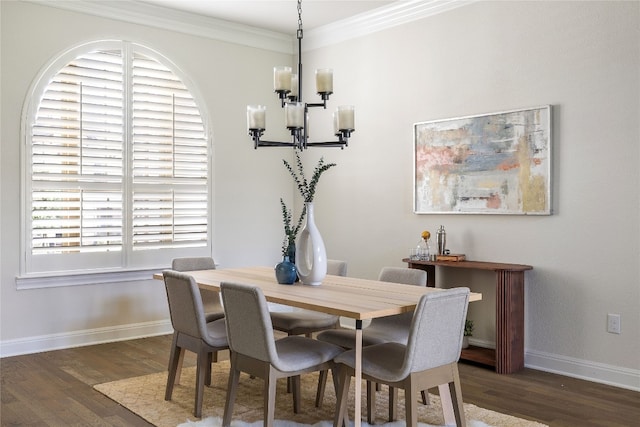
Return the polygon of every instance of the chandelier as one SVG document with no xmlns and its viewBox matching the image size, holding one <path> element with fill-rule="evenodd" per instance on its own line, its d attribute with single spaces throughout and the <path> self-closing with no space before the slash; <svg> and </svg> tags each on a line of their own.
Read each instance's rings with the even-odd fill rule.
<svg viewBox="0 0 640 427">
<path fill-rule="evenodd" d="M 266 107 L 262 105 L 247 105 L 247 119 L 248 133 L 254 143 L 254 148 L 263 147 L 293 147 L 300 150 L 313 146 L 343 148 L 348 145 L 348 140 L 354 130 L 354 107 L 349 105 L 339 106 L 333 114 L 333 132 L 338 140 L 322 142 L 309 142 L 308 108 L 317 107 L 327 108 L 327 101 L 333 92 L 333 69 L 316 69 L 316 92 L 321 98 L 322 102 L 316 103 L 307 103 L 303 101 L 302 92 L 302 65 L 301 61 L 303 36 L 301 0 L 297 1 L 298 20 L 297 38 L 298 42 L 298 67 L 297 74 L 292 73 L 292 68 L 285 66 L 274 67 L 274 91 L 278 96 L 285 113 L 285 125 L 291 134 L 291 142 L 266 141 L 261 139 L 266 127 Z"/>
</svg>

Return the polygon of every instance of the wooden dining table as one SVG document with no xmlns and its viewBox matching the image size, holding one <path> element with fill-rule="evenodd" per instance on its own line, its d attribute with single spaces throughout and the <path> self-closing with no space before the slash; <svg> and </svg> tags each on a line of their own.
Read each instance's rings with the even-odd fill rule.
<svg viewBox="0 0 640 427">
<path fill-rule="evenodd" d="M 413 311 L 422 295 L 431 292 L 438 292 L 443 289 L 407 285 L 352 277 L 327 275 L 321 285 L 313 286 L 296 283 L 292 285 L 277 284 L 273 267 L 245 267 L 235 268 L 191 271 L 185 272 L 193 276 L 199 287 L 206 289 L 220 290 L 221 283 L 228 282 L 259 286 L 268 302 L 355 319 L 356 329 L 355 354 L 356 352 L 354 420 L 356 426 L 361 426 L 362 368 L 361 362 L 362 350 L 362 321 Z M 455 423 L 453 408 L 446 385 L 441 385 L 440 392 L 446 424 Z M 482 294 L 471 292 L 470 302 L 482 300 Z M 163 280 L 162 273 L 156 273 L 153 278 Z"/>
</svg>

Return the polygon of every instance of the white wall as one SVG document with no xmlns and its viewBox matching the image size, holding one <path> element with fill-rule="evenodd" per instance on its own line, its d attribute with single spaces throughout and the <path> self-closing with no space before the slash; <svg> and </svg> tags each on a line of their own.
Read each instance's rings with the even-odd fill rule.
<svg viewBox="0 0 640 427">
<path fill-rule="evenodd" d="M 622 383 L 640 390 L 640 182 L 638 169 L 640 158 L 640 23 L 638 2 L 479 2 L 406 25 L 310 52 L 306 61 L 307 70 L 332 65 L 336 76 L 332 104 L 355 103 L 357 131 L 347 150 L 329 155 L 339 166 L 326 175 L 316 205 L 316 217 L 331 256 L 348 260 L 350 275 L 375 277 L 381 265 L 399 265 L 424 228 L 434 232 L 441 223 L 446 226 L 449 247 L 473 260 L 529 264 L 535 268 L 526 274 L 526 365 Z M 418 215 L 412 214 L 412 125 L 417 122 L 553 104 L 553 216 Z M 493 274 L 441 272 L 441 283 L 467 285 L 483 293 L 486 303 L 470 305 L 470 316 L 479 324 L 475 340 L 493 340 Z M 622 314 L 622 335 L 606 333 L 606 313 Z"/>
<path fill-rule="evenodd" d="M 634 2 L 480 2 L 412 23 L 309 52 L 304 59 L 306 82 L 315 67 L 334 67 L 335 83 L 329 105 L 356 104 L 356 131 L 347 150 L 310 149 L 303 155 L 310 168 L 319 156 L 339 164 L 322 177 L 316 198 L 316 218 L 330 257 L 348 260 L 350 276 L 375 277 L 383 265 L 399 265 L 424 228 L 433 231 L 442 223 L 447 227 L 449 247 L 475 260 L 531 264 L 535 269 L 526 274 L 526 365 L 640 390 L 640 148 L 640 5 Z M 271 92 L 271 67 L 292 60 L 286 55 L 29 4 L 2 2 L 2 34 L 1 273 L 2 344 L 4 349 L 32 345 L 41 337 L 45 344 L 88 330 L 115 332 L 135 324 L 143 334 L 167 318 L 162 286 L 158 281 L 16 292 L 14 279 L 18 271 L 19 123 L 20 109 L 32 78 L 55 53 L 80 41 L 105 36 L 123 37 L 148 44 L 179 63 L 204 94 L 211 116 L 215 138 L 214 255 L 223 266 L 272 263 L 279 255 L 280 235 L 279 196 L 293 197 L 293 189 L 280 160 L 290 153 L 271 149 L 253 150 L 245 134 L 244 109 L 247 103 L 268 103 L 270 112 L 278 110 Z M 416 122 L 544 105 L 553 104 L 554 215 L 537 217 L 478 215 L 416 215 L 412 213 L 412 125 Z M 484 293 L 485 302 L 472 304 L 469 315 L 477 321 L 476 342 L 489 344 L 493 338 L 493 276 L 489 274 L 445 274 L 439 275 L 442 285 L 465 284 Z M 622 314 L 622 334 L 615 336 L 606 332 L 606 313 Z M 321 129 L 330 127 L 327 115 L 312 111 L 312 127 L 316 137 L 323 140 Z"/>
<path fill-rule="evenodd" d="M 163 282 L 151 280 L 135 282 L 16 291 L 15 277 L 19 274 L 20 156 L 20 124 L 21 110 L 30 85 L 43 66 L 56 55 L 82 42 L 114 38 L 138 42 L 154 49 L 172 60 L 194 82 L 204 98 L 213 130 L 214 156 L 214 257 L 221 267 L 255 263 L 273 265 L 280 258 L 281 228 L 279 196 L 292 200 L 292 185 L 282 166 L 283 151 L 255 151 L 246 133 L 246 104 L 259 102 L 266 104 L 275 113 L 281 108 L 271 92 L 273 64 L 291 64 L 292 56 L 139 25 L 131 24 L 29 3 L 2 1 L 2 68 L 1 221 L 2 251 L 0 281 L 2 355 L 130 336 L 137 336 L 171 331 Z M 160 267 L 170 267 L 170 260 L 159 260 Z"/>
</svg>

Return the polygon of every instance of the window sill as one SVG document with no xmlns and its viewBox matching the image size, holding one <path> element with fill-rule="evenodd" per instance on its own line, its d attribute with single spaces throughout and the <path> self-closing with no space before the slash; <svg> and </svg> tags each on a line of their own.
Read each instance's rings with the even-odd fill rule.
<svg viewBox="0 0 640 427">
<path fill-rule="evenodd" d="M 16 277 L 16 290 L 23 290 L 75 286 L 130 282 L 153 280 L 153 274 L 162 270 L 162 268 L 157 268 L 153 269 L 147 269 L 120 271 L 102 272 L 86 272 L 77 274 L 60 272 L 56 274 L 41 275 L 35 276 L 20 276 Z"/>
</svg>

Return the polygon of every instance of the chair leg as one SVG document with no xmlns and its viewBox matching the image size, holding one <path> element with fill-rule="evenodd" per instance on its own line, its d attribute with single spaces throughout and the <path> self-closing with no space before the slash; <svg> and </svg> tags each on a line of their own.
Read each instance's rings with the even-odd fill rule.
<svg viewBox="0 0 640 427">
<path fill-rule="evenodd" d="M 317 389 L 316 396 L 316 401 L 315 405 L 317 408 L 321 408 L 323 403 L 324 396 L 326 388 L 326 384 L 328 380 L 328 376 L 329 370 L 323 370 L 319 372 L 319 376 Z M 331 371 L 334 388 L 335 395 L 337 396 L 338 386 L 338 369 L 333 367 Z"/>
<path fill-rule="evenodd" d="M 319 372 L 319 375 L 317 388 L 315 405 L 317 408 L 321 408 L 325 392 L 327 380 L 328 370 L 323 370 Z"/>
<path fill-rule="evenodd" d="M 169 401 L 172 397 L 173 388 L 176 382 L 176 376 L 179 369 L 179 353 L 184 350 L 177 346 L 177 337 L 174 333 L 169 362 L 167 382 L 165 392 L 165 400 Z"/>
<path fill-rule="evenodd" d="M 332 380 L 334 389 L 334 395 L 336 396 L 338 395 L 339 385 L 339 370 L 336 366 L 331 369 Z"/>
<path fill-rule="evenodd" d="M 300 407 L 300 397 L 301 393 L 300 386 L 300 377 L 299 375 L 294 377 L 290 377 L 292 384 L 293 406 L 293 410 L 295 414 L 299 413 Z"/>
<path fill-rule="evenodd" d="M 338 371 L 338 389 L 336 395 L 336 409 L 334 417 L 334 426 L 348 426 L 349 424 L 347 413 L 346 409 L 349 391 L 351 377 L 349 373 L 349 369 L 342 365 Z"/>
<path fill-rule="evenodd" d="M 276 385 L 277 379 L 273 367 L 269 366 L 268 370 L 268 374 L 264 380 L 264 395 L 264 427 L 273 427 L 274 422 L 275 410 Z"/>
<path fill-rule="evenodd" d="M 175 380 L 174 384 L 180 384 L 180 382 L 184 358 L 186 351 L 184 348 L 180 348 L 179 350 L 177 370 L 176 373 Z"/>
<path fill-rule="evenodd" d="M 367 380 L 366 386 L 367 398 L 367 422 L 370 424 L 374 424 L 375 419 L 376 403 L 376 391 L 378 384 Z"/>
<path fill-rule="evenodd" d="M 207 386 L 211 386 L 212 377 L 213 365 L 213 353 L 208 353 L 207 355 L 207 359 L 206 370 L 207 370 L 205 378 L 205 385 Z"/>
<path fill-rule="evenodd" d="M 397 420 L 397 409 L 398 393 L 398 389 L 394 387 L 389 386 L 389 422 L 392 422 Z"/>
<path fill-rule="evenodd" d="M 222 426 L 225 427 L 229 427 L 230 425 L 233 412 L 233 407 L 235 402 L 240 374 L 239 370 L 234 369 L 232 361 L 229 377 L 227 389 L 227 393 L 224 411 Z"/>
<path fill-rule="evenodd" d="M 407 387 L 405 387 L 405 418 L 407 427 L 417 427 L 417 407 L 416 403 L 418 390 L 417 390 L 415 385 L 410 380 Z"/>
<path fill-rule="evenodd" d="M 429 405 L 430 403 L 428 392 L 428 390 L 422 390 L 421 393 L 422 401 L 423 405 Z"/>
<path fill-rule="evenodd" d="M 459 427 L 466 427 L 466 422 L 460 382 L 458 368 L 456 363 L 453 368 L 453 380 L 449 384 L 449 389 L 451 397 L 456 425 Z"/>
<path fill-rule="evenodd" d="M 200 419 L 202 411 L 202 406 L 204 390 L 204 385 L 208 376 L 210 378 L 209 366 L 210 368 L 209 357 L 210 353 L 203 349 L 199 349 L 197 357 L 196 383 L 194 416 Z"/>
<path fill-rule="evenodd" d="M 461 427 L 466 427 L 466 421 L 464 413 L 464 408 L 461 395 L 460 385 L 452 382 L 453 383 L 449 383 L 449 388 L 451 396 L 453 406 L 453 410 L 456 426 Z"/>
</svg>

